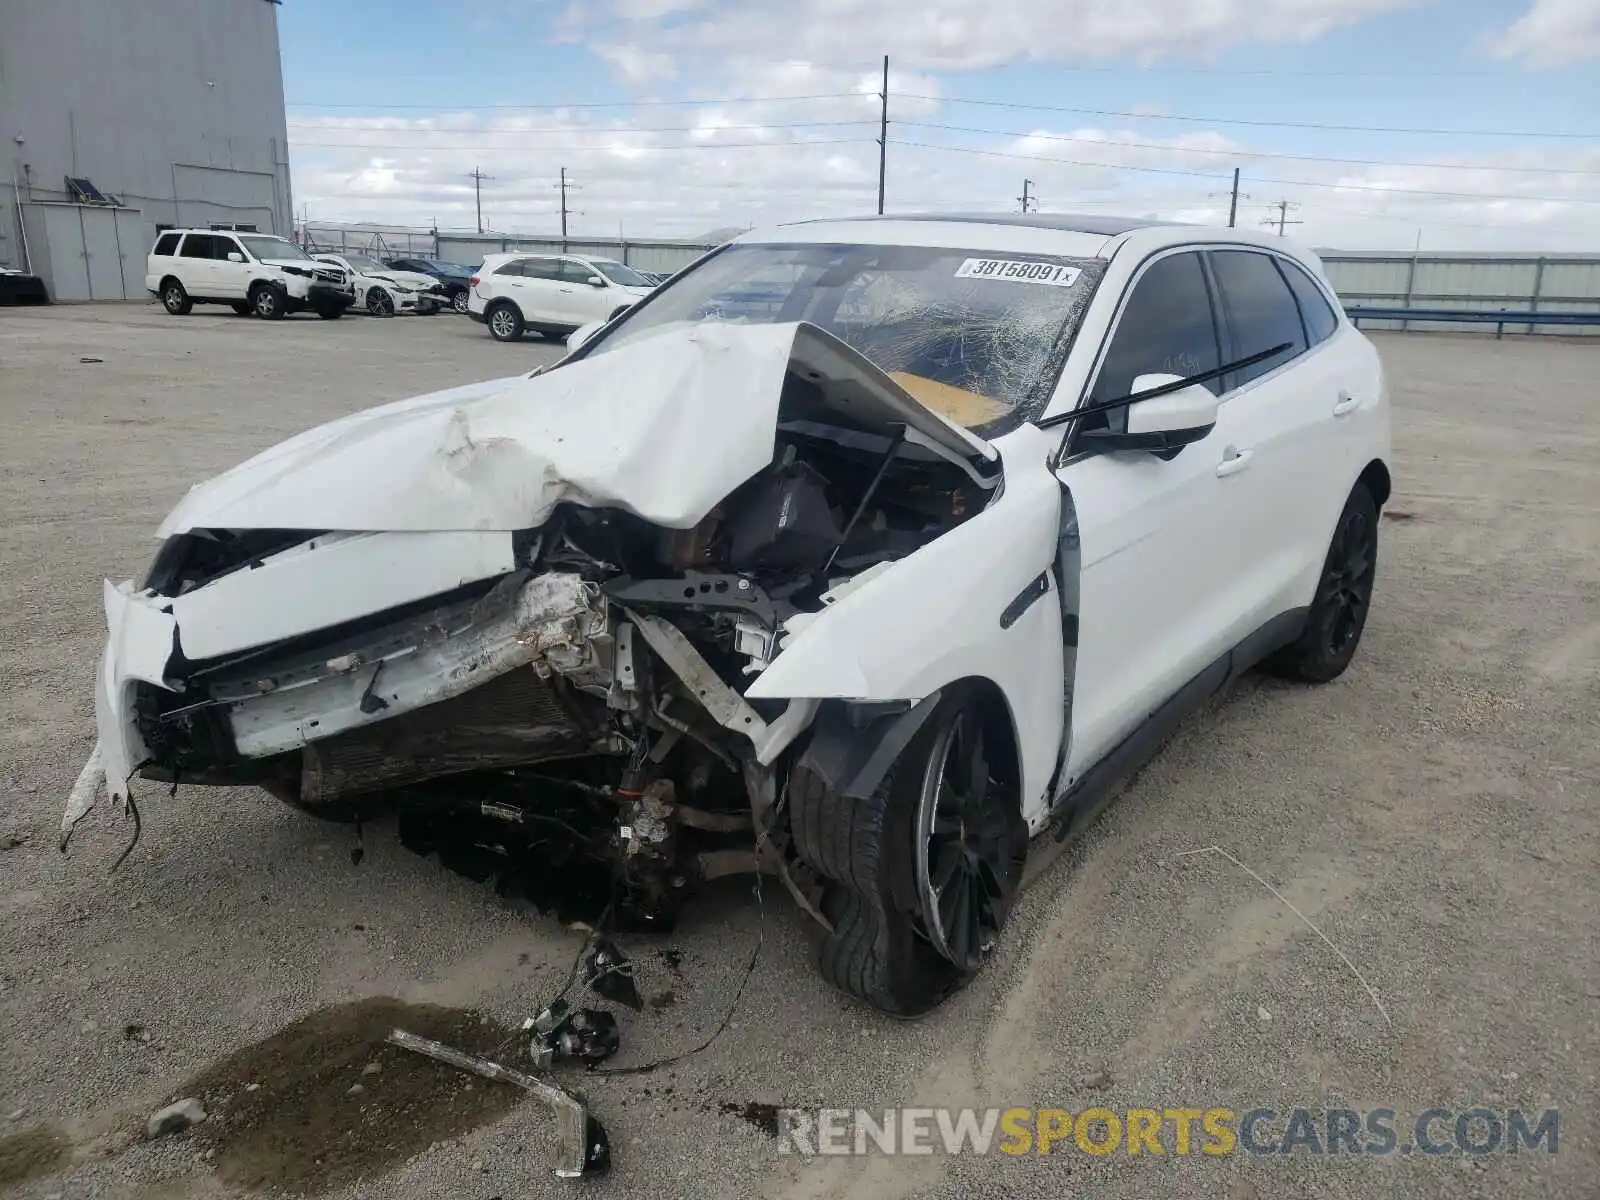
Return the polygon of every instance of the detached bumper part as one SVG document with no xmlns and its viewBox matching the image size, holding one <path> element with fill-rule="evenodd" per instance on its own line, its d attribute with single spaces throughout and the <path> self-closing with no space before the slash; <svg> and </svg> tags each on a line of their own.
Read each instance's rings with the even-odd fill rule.
<svg viewBox="0 0 1600 1200">
<path fill-rule="evenodd" d="M 486 1078 L 520 1087 L 549 1106 L 555 1118 L 560 1146 L 556 1177 L 573 1178 L 606 1172 L 610 1163 L 609 1139 L 601 1123 L 588 1112 L 583 1102 L 573 1095 L 540 1079 L 398 1029 L 393 1029 L 386 1039 L 392 1044 Z"/>
</svg>

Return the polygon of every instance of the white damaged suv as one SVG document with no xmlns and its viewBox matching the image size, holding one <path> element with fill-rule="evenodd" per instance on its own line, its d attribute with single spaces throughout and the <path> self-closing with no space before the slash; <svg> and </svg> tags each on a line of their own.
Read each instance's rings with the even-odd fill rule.
<svg viewBox="0 0 1600 1200">
<path fill-rule="evenodd" d="M 245 232 L 191 229 L 162 231 L 147 259 L 146 286 L 172 315 L 187 315 L 196 303 L 228 304 L 238 313 L 272 320 L 309 308 L 325 319 L 339 318 L 356 298 L 347 273 L 337 267 L 315 261 L 299 245 L 279 236 Z"/>
<path fill-rule="evenodd" d="M 738 237 L 598 329 L 553 369 L 399 401 L 304 433 L 193 489 L 159 528 L 160 547 L 144 580 L 104 586 L 109 635 L 96 690 L 99 743 L 68 803 L 63 838 L 96 800 L 101 782 L 124 803 L 136 778 L 263 788 L 304 812 L 344 821 L 396 809 L 407 845 L 466 858 L 610 918 L 660 928 L 699 883 L 731 872 L 766 872 L 818 923 L 821 974 L 841 989 L 895 1015 L 925 1013 L 975 974 L 996 948 L 1031 851 L 1077 832 L 1185 715 L 1253 666 L 1314 684 L 1343 673 L 1357 650 L 1373 595 L 1380 509 L 1391 493 L 1389 411 L 1378 354 L 1344 316 L 1313 254 L 1234 230 L 1064 216 L 942 216 L 806 223 Z"/>
</svg>

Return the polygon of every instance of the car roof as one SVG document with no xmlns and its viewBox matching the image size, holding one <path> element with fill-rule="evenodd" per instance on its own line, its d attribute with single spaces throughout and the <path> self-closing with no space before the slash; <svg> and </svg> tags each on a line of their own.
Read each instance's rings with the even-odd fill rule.
<svg viewBox="0 0 1600 1200">
<path fill-rule="evenodd" d="M 1003 225 L 1107 236 L 1115 236 L 1150 227 L 1173 225 L 1178 223 L 1148 218 L 1137 219 L 1125 217 L 1087 214 L 952 212 L 948 213 L 917 213 L 870 216 L 854 219 L 865 222 L 944 222 L 964 224 Z M 799 224 L 826 223 L 821 220 Z"/>
</svg>

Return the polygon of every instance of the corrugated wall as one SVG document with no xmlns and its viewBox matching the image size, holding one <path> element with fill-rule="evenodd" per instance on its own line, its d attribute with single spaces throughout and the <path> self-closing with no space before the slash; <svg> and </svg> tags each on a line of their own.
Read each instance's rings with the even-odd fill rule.
<svg viewBox="0 0 1600 1200">
<path fill-rule="evenodd" d="M 1321 256 L 1335 290 L 1346 305 L 1464 309 L 1476 311 L 1600 311 L 1600 256 L 1571 255 L 1465 254 L 1398 255 L 1323 252 Z M 1425 321 L 1362 321 L 1363 328 L 1456 331 L 1480 327 Z M 1600 326 L 1548 326 L 1508 325 L 1505 331 L 1519 333 L 1600 334 Z"/>
</svg>

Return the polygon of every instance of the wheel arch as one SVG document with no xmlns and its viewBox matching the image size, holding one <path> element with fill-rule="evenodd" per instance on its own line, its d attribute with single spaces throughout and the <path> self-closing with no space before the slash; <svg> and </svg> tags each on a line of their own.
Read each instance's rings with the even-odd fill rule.
<svg viewBox="0 0 1600 1200">
<path fill-rule="evenodd" d="M 1376 506 L 1381 509 L 1391 495 L 1392 483 L 1390 472 L 1383 460 L 1376 458 L 1369 462 L 1359 475 L 1357 482 L 1366 487 L 1373 497 Z"/>
<path fill-rule="evenodd" d="M 174 283 L 183 288 L 187 293 L 187 288 L 176 274 L 168 273 L 161 278 L 158 288 L 158 292 L 164 292 L 168 286 Z"/>
<path fill-rule="evenodd" d="M 823 700 L 796 763 L 825 780 L 829 788 L 844 796 L 869 797 L 944 699 L 954 695 L 969 697 L 982 715 L 986 735 L 992 735 L 996 754 L 991 765 L 1020 812 L 1023 802 L 1020 734 L 1010 700 L 997 682 L 984 676 L 966 676 L 952 681 L 917 701 L 863 702 L 836 698 Z"/>
</svg>

